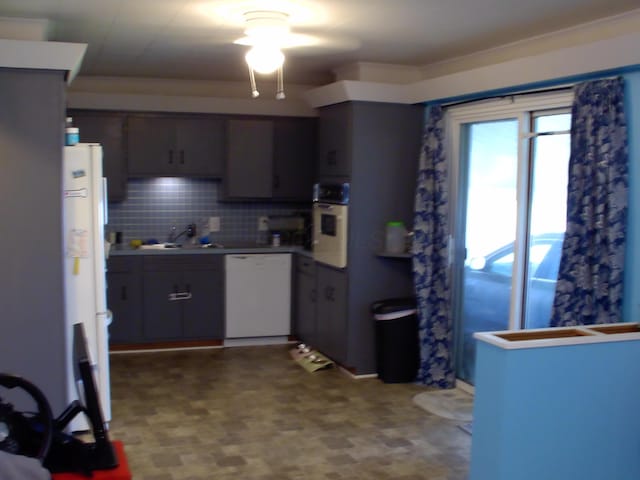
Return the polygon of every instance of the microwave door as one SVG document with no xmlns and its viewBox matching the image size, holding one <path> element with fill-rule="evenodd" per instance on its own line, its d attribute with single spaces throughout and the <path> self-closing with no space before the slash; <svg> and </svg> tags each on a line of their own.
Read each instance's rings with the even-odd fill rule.
<svg viewBox="0 0 640 480">
<path fill-rule="evenodd" d="M 320 234 L 324 236 L 336 237 L 337 220 L 337 216 L 333 213 L 321 213 L 320 220 Z"/>
</svg>

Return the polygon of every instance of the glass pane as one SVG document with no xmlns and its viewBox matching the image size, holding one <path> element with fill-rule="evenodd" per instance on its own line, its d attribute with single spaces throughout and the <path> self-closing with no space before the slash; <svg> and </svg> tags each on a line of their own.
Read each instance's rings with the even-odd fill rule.
<svg viewBox="0 0 640 480">
<path fill-rule="evenodd" d="M 548 327 L 552 308 L 562 244 L 566 225 L 566 204 L 570 147 L 570 134 L 540 136 L 533 140 L 532 161 L 532 188 L 530 210 L 529 263 L 526 280 L 524 328 L 541 328 Z M 536 123 L 543 124 L 555 131 L 564 130 L 570 120 L 570 114 L 537 118 Z"/>
<path fill-rule="evenodd" d="M 566 131 L 570 130 L 571 116 L 568 112 L 559 114 L 537 116 L 534 121 L 534 132 L 538 133 L 551 132 Z"/>
<path fill-rule="evenodd" d="M 513 267 L 513 243 L 515 235 L 517 207 L 516 198 L 518 144 L 518 123 L 516 119 L 468 124 L 465 130 L 466 159 L 462 162 L 467 165 L 465 249 L 467 253 L 462 281 L 461 337 L 457 354 L 457 376 L 467 382 L 473 383 L 475 360 L 475 344 L 473 333 L 479 331 L 503 330 L 508 328 L 512 271 Z"/>
</svg>

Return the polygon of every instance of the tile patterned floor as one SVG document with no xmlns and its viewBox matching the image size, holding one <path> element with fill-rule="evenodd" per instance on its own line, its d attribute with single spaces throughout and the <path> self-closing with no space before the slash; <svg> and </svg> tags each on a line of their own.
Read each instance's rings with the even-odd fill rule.
<svg viewBox="0 0 640 480">
<path fill-rule="evenodd" d="M 135 480 L 195 480 L 199 479 L 242 480 L 386 480 L 461 480 L 467 478 L 471 437 L 460 429 L 457 422 L 431 415 L 412 403 L 413 396 L 425 388 L 410 384 L 385 384 L 376 379 L 352 379 L 337 369 L 308 373 L 289 358 L 288 346 L 265 346 L 190 351 L 111 355 L 113 414 L 111 438 L 123 440 Z"/>
</svg>

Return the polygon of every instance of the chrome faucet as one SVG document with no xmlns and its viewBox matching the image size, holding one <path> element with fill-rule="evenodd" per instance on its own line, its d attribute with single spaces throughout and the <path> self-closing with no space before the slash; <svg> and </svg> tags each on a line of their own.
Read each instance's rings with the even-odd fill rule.
<svg viewBox="0 0 640 480">
<path fill-rule="evenodd" d="M 185 230 L 176 235 L 176 227 L 172 225 L 168 238 L 168 243 L 175 243 L 181 236 L 185 235 L 189 238 L 193 238 L 196 234 L 196 226 L 193 222 L 192 224 L 188 224 Z"/>
</svg>

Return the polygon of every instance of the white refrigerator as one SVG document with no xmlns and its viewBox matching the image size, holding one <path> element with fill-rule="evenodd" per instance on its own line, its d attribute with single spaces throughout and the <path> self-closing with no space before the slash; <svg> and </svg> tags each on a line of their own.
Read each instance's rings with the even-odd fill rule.
<svg viewBox="0 0 640 480">
<path fill-rule="evenodd" d="M 105 422 L 111 421 L 110 384 L 108 342 L 108 326 L 111 320 L 106 301 L 106 272 L 104 226 L 107 222 L 107 211 L 106 180 L 102 175 L 102 147 L 98 144 L 79 144 L 64 147 L 63 166 L 63 212 L 66 330 L 68 350 L 67 359 L 69 401 L 79 398 L 79 387 L 75 382 L 72 348 L 73 343 L 72 332 L 74 324 L 83 322 L 91 360 L 94 365 L 94 376 Z M 71 425 L 72 430 L 85 430 L 89 427 L 83 415 L 77 415 Z"/>
</svg>

